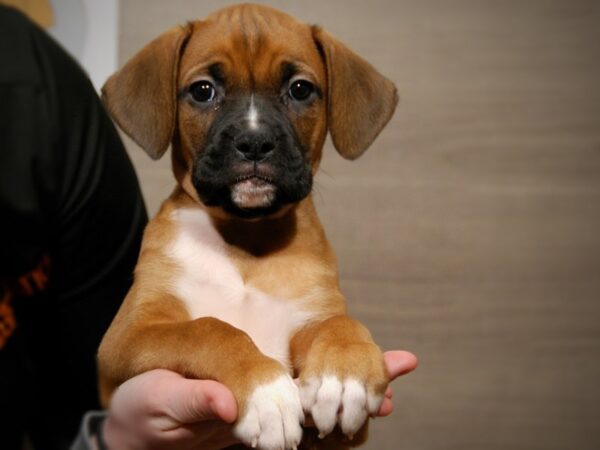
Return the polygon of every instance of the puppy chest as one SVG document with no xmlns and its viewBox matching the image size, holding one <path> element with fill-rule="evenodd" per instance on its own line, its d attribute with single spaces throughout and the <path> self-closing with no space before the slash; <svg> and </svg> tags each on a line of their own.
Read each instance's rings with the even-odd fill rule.
<svg viewBox="0 0 600 450">
<path fill-rule="evenodd" d="M 263 353 L 289 367 L 289 341 L 293 332 L 309 320 L 311 314 L 302 308 L 302 302 L 277 298 L 267 294 L 244 283 L 241 275 L 228 256 L 220 236 L 208 221 L 204 220 L 201 214 L 183 214 L 177 214 L 181 229 L 168 250 L 169 257 L 174 259 L 180 269 L 174 278 L 171 290 L 185 305 L 192 319 L 204 317 L 213 317 L 228 323 L 248 334 Z"/>
<path fill-rule="evenodd" d="M 185 304 L 192 318 L 209 317 L 217 318 L 234 326 L 247 333 L 262 352 L 285 365 L 289 365 L 289 342 L 292 332 L 302 325 L 307 318 L 307 314 L 281 300 L 270 297 L 260 292 L 250 289 L 222 286 L 189 280 L 181 279 L 178 284 L 178 294 Z"/>
</svg>

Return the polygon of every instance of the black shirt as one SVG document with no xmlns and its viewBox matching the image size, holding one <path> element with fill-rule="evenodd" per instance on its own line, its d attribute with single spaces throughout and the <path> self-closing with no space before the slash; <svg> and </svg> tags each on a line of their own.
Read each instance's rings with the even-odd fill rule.
<svg viewBox="0 0 600 450">
<path fill-rule="evenodd" d="M 0 6 L 0 285 L 16 319 L 16 327 L 0 351 L 0 449 L 20 449 L 22 436 L 27 431 L 36 449 L 67 448 L 76 433 L 83 412 L 98 407 L 95 364 L 95 354 L 101 338 L 130 286 L 143 230 L 147 217 L 135 174 L 117 133 L 86 76 L 72 58 L 44 32 L 15 10 Z M 49 279 L 30 296 L 16 282 L 38 270 L 47 258 L 43 270 Z"/>
</svg>

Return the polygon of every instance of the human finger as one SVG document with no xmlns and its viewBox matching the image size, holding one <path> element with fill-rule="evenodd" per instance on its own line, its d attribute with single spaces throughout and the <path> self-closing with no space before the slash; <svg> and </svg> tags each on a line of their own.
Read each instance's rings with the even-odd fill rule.
<svg viewBox="0 0 600 450">
<path fill-rule="evenodd" d="M 384 353 L 384 359 L 386 367 L 390 376 L 390 382 L 399 376 L 409 373 L 417 367 L 418 363 L 417 357 L 411 352 L 399 350 L 392 351 L 388 351 Z"/>
</svg>

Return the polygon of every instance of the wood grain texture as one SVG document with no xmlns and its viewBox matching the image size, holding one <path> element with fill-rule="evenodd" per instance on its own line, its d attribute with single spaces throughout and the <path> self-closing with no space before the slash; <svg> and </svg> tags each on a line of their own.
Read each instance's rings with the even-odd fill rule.
<svg viewBox="0 0 600 450">
<path fill-rule="evenodd" d="M 343 287 L 355 316 L 365 322 L 383 348 L 406 348 L 420 356 L 420 369 L 395 384 L 396 412 L 389 418 L 375 420 L 367 449 L 466 450 L 599 449 L 600 440 L 600 3 L 593 1 L 487 1 L 481 0 L 379 1 L 307 0 L 300 2 L 267 2 L 304 20 L 319 23 L 366 58 L 397 83 L 402 101 L 393 120 L 363 159 L 353 163 L 342 160 L 329 145 L 316 187 L 317 203 L 325 227 L 338 255 Z M 229 2 L 178 0 L 129 0 L 121 3 L 121 63 L 167 27 L 207 13 Z M 155 211 L 173 184 L 166 160 L 156 165 L 129 144 L 151 211 Z"/>
</svg>

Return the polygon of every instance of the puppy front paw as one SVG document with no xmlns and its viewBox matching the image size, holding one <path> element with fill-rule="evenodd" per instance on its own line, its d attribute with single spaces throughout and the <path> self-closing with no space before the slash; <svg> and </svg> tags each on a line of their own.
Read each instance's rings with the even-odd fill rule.
<svg viewBox="0 0 600 450">
<path fill-rule="evenodd" d="M 302 430 L 301 425 L 304 421 L 304 416 L 297 386 L 289 376 L 282 374 L 272 381 L 257 386 L 251 393 L 247 399 L 240 417 L 234 427 L 233 434 L 245 444 L 263 450 L 283 450 L 296 449 L 302 437 Z"/>
<path fill-rule="evenodd" d="M 376 414 L 383 400 L 383 395 L 374 392 L 370 392 L 368 387 L 361 381 L 355 378 L 347 378 L 343 380 L 334 375 L 324 375 L 320 377 L 313 377 L 302 383 L 300 389 L 300 393 L 303 409 L 310 413 L 322 438 L 332 432 L 338 422 L 342 432 L 350 438 L 361 428 L 368 416 Z"/>
<path fill-rule="evenodd" d="M 331 433 L 336 425 L 340 426 L 342 432 L 351 439 L 363 426 L 369 415 L 374 416 L 380 408 L 388 382 L 388 378 L 383 361 L 383 356 L 375 345 L 358 345 L 347 349 L 330 349 L 319 356 L 311 355 L 312 363 L 308 365 L 300 377 L 300 397 L 304 411 L 310 413 L 321 438 Z"/>
</svg>

